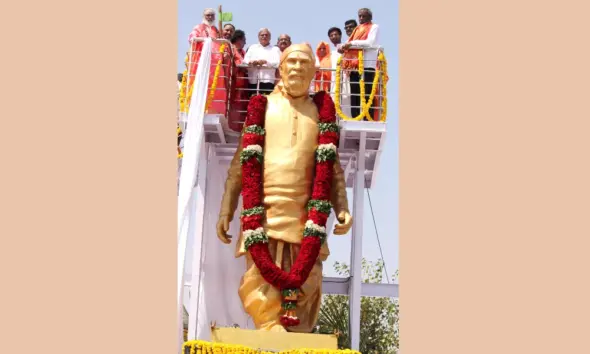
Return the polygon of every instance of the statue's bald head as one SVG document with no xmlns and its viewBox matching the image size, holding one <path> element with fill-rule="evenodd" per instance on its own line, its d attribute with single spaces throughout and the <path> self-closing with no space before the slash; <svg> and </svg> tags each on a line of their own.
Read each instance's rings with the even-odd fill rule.
<svg viewBox="0 0 590 354">
<path fill-rule="evenodd" d="M 295 44 L 290 46 L 283 51 L 281 56 L 279 69 L 281 76 L 281 80 L 286 90 L 291 96 L 298 97 L 307 94 L 311 81 L 315 74 L 315 59 L 312 48 L 306 44 Z"/>
</svg>

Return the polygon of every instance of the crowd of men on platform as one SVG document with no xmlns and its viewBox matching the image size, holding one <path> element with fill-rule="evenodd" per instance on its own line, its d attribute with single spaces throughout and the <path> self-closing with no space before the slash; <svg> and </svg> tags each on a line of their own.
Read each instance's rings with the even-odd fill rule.
<svg viewBox="0 0 590 354">
<path fill-rule="evenodd" d="M 358 12 L 358 23 L 354 18 L 344 22 L 344 30 L 349 39 L 342 43 L 342 30 L 338 27 L 332 27 L 328 29 L 327 34 L 330 44 L 326 41 L 321 41 L 316 48 L 316 65 L 318 69 L 315 78 L 310 87 L 310 94 L 323 90 L 334 93 L 335 72 L 337 60 L 342 56 L 343 81 L 346 87 L 341 90 L 346 99 L 342 100 L 344 113 L 355 118 L 360 114 L 360 81 L 358 55 L 358 48 L 363 48 L 364 58 L 364 75 L 366 100 L 370 94 L 377 64 L 379 37 L 379 26 L 372 22 L 373 14 L 369 8 L 361 8 Z M 272 38 L 270 30 L 266 28 L 260 29 L 257 35 L 258 42 L 249 46 L 246 51 L 246 35 L 244 31 L 236 28 L 233 24 L 228 23 L 224 25 L 220 33 L 215 24 L 216 12 L 212 9 L 206 9 L 203 14 L 203 22 L 194 27 L 189 36 L 189 44 L 196 38 L 226 39 L 231 43 L 230 50 L 233 60 L 232 81 L 235 86 L 242 90 L 245 99 L 257 93 L 271 93 L 279 80 L 278 69 L 281 53 L 292 44 L 291 37 L 287 34 L 279 35 L 275 46 L 271 44 Z M 182 81 L 182 74 L 178 74 L 178 81 Z M 371 108 L 370 114 L 374 115 Z"/>
</svg>

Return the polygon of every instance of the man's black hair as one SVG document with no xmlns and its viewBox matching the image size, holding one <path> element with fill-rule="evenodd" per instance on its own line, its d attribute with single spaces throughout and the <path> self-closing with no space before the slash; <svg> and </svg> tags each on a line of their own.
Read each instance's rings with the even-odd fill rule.
<svg viewBox="0 0 590 354">
<path fill-rule="evenodd" d="M 349 19 L 351 20 L 347 20 L 345 23 L 345 27 L 346 26 L 350 24 L 354 24 L 354 26 L 358 26 L 358 24 L 356 20 L 353 19 Z"/>
<path fill-rule="evenodd" d="M 242 30 L 238 30 L 240 29 L 236 30 L 230 40 L 232 44 L 237 42 L 237 41 L 245 38 L 245 32 Z"/>
<path fill-rule="evenodd" d="M 328 30 L 328 36 L 330 36 L 330 35 L 333 31 L 337 31 L 341 37 L 342 35 L 342 30 L 341 32 L 340 28 L 336 27 L 333 27 Z"/>
</svg>

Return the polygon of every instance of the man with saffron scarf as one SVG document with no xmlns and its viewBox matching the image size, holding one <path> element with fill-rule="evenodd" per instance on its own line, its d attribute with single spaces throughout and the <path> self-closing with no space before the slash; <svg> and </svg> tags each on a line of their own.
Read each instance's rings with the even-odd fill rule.
<svg viewBox="0 0 590 354">
<path fill-rule="evenodd" d="M 288 273 L 299 253 L 307 216 L 306 205 L 310 198 L 314 178 L 315 152 L 318 145 L 318 109 L 308 95 L 308 88 L 315 74 L 315 60 L 312 49 L 305 44 L 296 44 L 285 49 L 280 58 L 281 81 L 267 98 L 262 179 L 262 198 L 265 211 L 263 226 L 269 239 L 268 245 L 271 256 L 276 265 Z M 281 291 L 265 281 L 244 244 L 244 238 L 241 234 L 237 244 L 236 257 L 246 256 L 247 269 L 238 291 L 245 310 L 252 318 L 257 329 L 283 332 L 287 331 L 279 321 L 283 311 L 281 307 Z M 308 278 L 302 286 L 296 309 L 300 324 L 288 329 L 295 332 L 311 332 L 316 324 L 321 302 L 322 262 L 328 258 L 329 251 L 325 242 Z M 242 172 L 240 160 L 242 145 L 241 141 L 229 168 L 217 228 L 217 235 L 223 243 L 230 244 L 228 229 L 237 207 L 242 187 Z M 330 202 L 340 223 L 335 226 L 334 234 L 345 235 L 352 225 L 352 218 L 349 212 L 344 175 L 337 155 L 334 163 Z"/>
<path fill-rule="evenodd" d="M 199 60 L 203 45 L 203 42 L 194 41 L 198 38 L 206 38 L 219 39 L 219 30 L 214 26 L 215 18 L 215 10 L 210 8 L 203 11 L 203 22 L 195 26 L 189 36 L 188 40 L 191 47 L 191 53 L 189 58 L 188 79 L 187 81 L 189 90 L 193 83 L 196 75 Z M 220 54 L 220 43 L 214 41 L 212 45 L 211 68 L 208 87 L 211 88 L 213 81 L 216 68 L 218 61 L 222 60 L 218 79 L 217 86 L 209 112 L 216 113 L 225 114 L 225 100 L 227 96 L 226 92 L 227 82 L 225 72 L 228 56 Z M 229 52 L 230 48 L 226 48 L 225 53 Z M 190 102 L 190 97 L 187 97 L 187 101 Z"/>
<path fill-rule="evenodd" d="M 350 49 L 351 45 L 364 48 L 364 61 L 365 101 L 368 100 L 372 87 L 372 83 L 375 76 L 375 69 L 377 64 L 378 52 L 376 49 L 367 49 L 378 45 L 378 34 L 379 30 L 378 26 L 372 22 L 372 11 L 367 8 L 363 8 L 358 11 L 359 25 L 354 29 L 349 38 L 347 43 L 340 48 L 343 53 L 342 68 L 349 73 L 351 97 L 351 110 L 352 118 L 359 116 L 361 112 L 360 81 L 358 53 L 359 55 L 359 50 L 355 49 Z M 372 107 L 369 111 L 369 115 L 374 116 Z"/>
<path fill-rule="evenodd" d="M 316 67 L 320 67 L 319 68 L 316 73 L 315 78 L 315 92 L 324 91 L 329 92 L 331 87 L 332 71 L 332 64 L 330 48 L 328 43 L 321 41 L 317 47 L 316 52 L 317 57 L 316 62 Z"/>
</svg>

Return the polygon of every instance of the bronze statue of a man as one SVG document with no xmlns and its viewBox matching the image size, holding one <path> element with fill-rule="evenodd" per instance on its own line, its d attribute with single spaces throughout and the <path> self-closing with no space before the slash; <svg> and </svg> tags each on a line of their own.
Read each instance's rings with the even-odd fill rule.
<svg viewBox="0 0 590 354">
<path fill-rule="evenodd" d="M 318 109 L 310 97 L 308 90 L 315 73 L 315 59 L 311 48 L 304 44 L 296 44 L 286 48 L 281 57 L 279 70 L 282 79 L 268 97 L 265 111 L 262 185 L 262 203 L 265 215 L 262 224 L 268 238 L 268 248 L 275 265 L 289 273 L 300 250 L 307 218 L 307 204 L 311 197 L 319 130 Z M 245 245 L 242 231 L 237 244 L 237 257 L 246 255 L 247 269 L 238 291 L 245 310 L 252 318 L 257 329 L 272 331 L 286 331 L 279 319 L 285 310 L 281 306 L 281 291 L 264 280 Z M 300 321 L 298 325 L 289 327 L 290 332 L 311 332 L 317 321 L 321 301 L 322 263 L 329 255 L 328 244 L 324 243 L 307 279 L 301 287 L 297 303 L 296 314 Z M 217 226 L 217 235 L 222 242 L 229 244 L 231 236 L 227 235 L 230 222 L 234 216 L 242 187 L 242 173 L 240 157 L 242 152 L 241 141 L 229 168 Z M 344 177 L 337 153 L 333 166 L 330 201 L 339 222 L 335 227 L 334 234 L 342 235 L 348 232 L 352 224 L 352 218 L 349 211 Z"/>
</svg>

